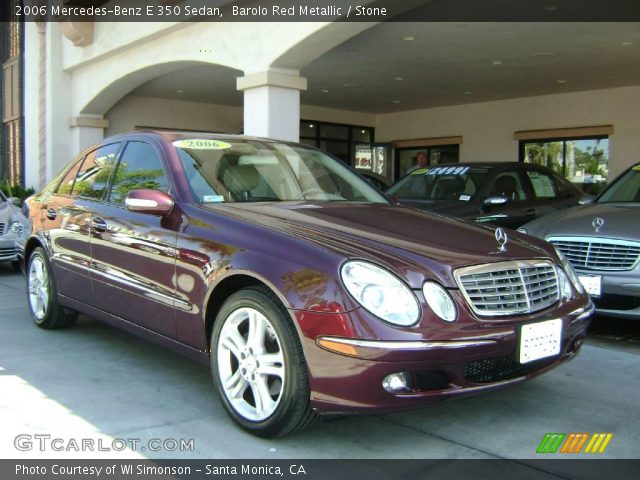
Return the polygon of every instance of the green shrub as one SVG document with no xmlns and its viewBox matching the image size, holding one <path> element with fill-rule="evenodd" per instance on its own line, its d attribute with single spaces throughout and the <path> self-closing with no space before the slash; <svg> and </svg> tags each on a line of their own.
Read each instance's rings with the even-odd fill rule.
<svg viewBox="0 0 640 480">
<path fill-rule="evenodd" d="M 6 180 L 0 183 L 0 190 L 4 193 L 6 197 L 17 197 L 22 201 L 31 195 L 35 192 L 33 188 L 26 189 L 22 184 L 11 184 Z"/>
</svg>

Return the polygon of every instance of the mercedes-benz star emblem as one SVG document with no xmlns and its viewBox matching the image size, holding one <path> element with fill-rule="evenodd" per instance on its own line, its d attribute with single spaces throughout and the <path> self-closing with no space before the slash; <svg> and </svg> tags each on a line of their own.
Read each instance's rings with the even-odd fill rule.
<svg viewBox="0 0 640 480">
<path fill-rule="evenodd" d="M 502 252 L 506 251 L 506 250 L 505 246 L 508 240 L 508 237 L 505 231 L 501 228 L 496 228 L 495 233 L 495 238 L 499 246 L 499 247 L 498 251 Z"/>
<path fill-rule="evenodd" d="M 598 233 L 605 223 L 604 219 L 600 217 L 595 217 L 592 222 L 592 225 L 596 233 Z"/>
</svg>

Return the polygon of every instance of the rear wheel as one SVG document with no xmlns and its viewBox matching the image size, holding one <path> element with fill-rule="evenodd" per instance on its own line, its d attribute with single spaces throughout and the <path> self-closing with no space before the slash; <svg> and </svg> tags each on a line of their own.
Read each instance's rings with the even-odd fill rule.
<svg viewBox="0 0 640 480">
<path fill-rule="evenodd" d="M 214 383 L 227 412 L 234 421 L 244 429 L 256 435 L 265 437 L 282 436 L 305 428 L 315 421 L 316 415 L 309 405 L 310 390 L 307 368 L 300 342 L 293 324 L 286 311 L 276 296 L 267 289 L 257 287 L 242 290 L 232 295 L 223 305 L 215 321 L 211 341 L 211 364 Z"/>
<path fill-rule="evenodd" d="M 77 313 L 65 308 L 58 304 L 57 299 L 57 294 L 49 263 L 45 252 L 41 247 L 37 247 L 33 252 L 29 258 L 27 270 L 28 303 L 33 320 L 39 327 L 49 329 L 68 327 L 74 324 L 77 318 Z"/>
</svg>

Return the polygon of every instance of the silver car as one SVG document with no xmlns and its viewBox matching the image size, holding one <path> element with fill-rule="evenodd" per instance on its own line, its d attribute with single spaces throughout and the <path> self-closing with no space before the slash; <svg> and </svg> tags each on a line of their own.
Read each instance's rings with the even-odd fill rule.
<svg viewBox="0 0 640 480">
<path fill-rule="evenodd" d="M 518 230 L 551 242 L 569 261 L 577 272 L 584 288 L 591 295 L 596 307 L 596 312 L 608 316 L 640 320 L 640 162 L 621 174 L 593 203 L 554 213 L 526 224 Z"/>
<path fill-rule="evenodd" d="M 28 220 L 23 213 L 19 205 L 19 199 L 11 197 L 7 198 L 0 190 L 0 262 L 11 261 L 15 269 L 19 269 L 20 265 L 18 261 L 18 244 L 27 228 Z"/>
</svg>

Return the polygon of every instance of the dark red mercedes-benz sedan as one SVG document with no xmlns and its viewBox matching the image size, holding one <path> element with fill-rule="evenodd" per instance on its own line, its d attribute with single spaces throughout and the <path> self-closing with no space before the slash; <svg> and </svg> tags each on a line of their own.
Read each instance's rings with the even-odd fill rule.
<svg viewBox="0 0 640 480">
<path fill-rule="evenodd" d="M 593 307 L 567 260 L 548 243 L 515 232 L 481 226 L 396 205 L 341 162 L 314 148 L 275 140 L 193 133 L 139 132 L 109 138 L 83 152 L 40 193 L 27 201 L 32 229 L 23 246 L 29 305 L 35 324 L 46 329 L 72 325 L 80 312 L 162 343 L 210 363 L 214 384 L 230 417 L 243 428 L 260 436 L 284 435 L 308 426 L 320 415 L 407 408 L 505 386 L 544 372 L 576 354 L 583 340 Z"/>
</svg>

